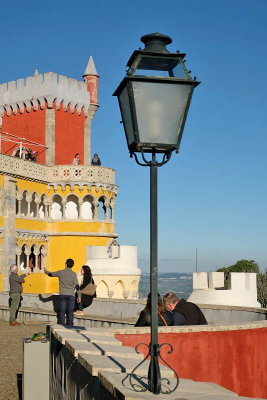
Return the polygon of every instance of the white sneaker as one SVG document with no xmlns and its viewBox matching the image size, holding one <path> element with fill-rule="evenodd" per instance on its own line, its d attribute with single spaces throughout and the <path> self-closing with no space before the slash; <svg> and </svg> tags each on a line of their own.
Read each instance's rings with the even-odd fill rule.
<svg viewBox="0 0 267 400">
<path fill-rule="evenodd" d="M 81 315 L 85 314 L 84 313 L 84 311 L 77 310 L 74 314 Z"/>
</svg>

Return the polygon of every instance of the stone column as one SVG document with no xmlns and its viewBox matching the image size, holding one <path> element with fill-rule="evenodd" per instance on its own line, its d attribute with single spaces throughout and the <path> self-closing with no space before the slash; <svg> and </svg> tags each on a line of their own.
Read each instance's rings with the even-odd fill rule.
<svg viewBox="0 0 267 400">
<path fill-rule="evenodd" d="M 39 208 L 41 201 L 40 199 L 36 200 L 35 199 L 36 205 L 36 218 L 40 219 L 38 218 L 40 218 L 39 213 Z"/>
<path fill-rule="evenodd" d="M 85 118 L 84 127 L 84 165 L 91 165 L 91 128 L 92 120 L 99 106 L 95 104 L 90 104 L 88 112 L 87 118 Z M 101 160 L 101 155 L 100 158 Z"/>
<path fill-rule="evenodd" d="M 48 149 L 46 149 L 46 155 L 45 159 L 46 165 L 50 166 L 55 165 L 55 110 L 53 109 L 46 109 L 45 130 L 45 138 L 46 146 L 48 146 Z"/>
<path fill-rule="evenodd" d="M 99 203 L 96 199 L 96 201 L 93 201 L 93 207 L 94 205 L 93 214 L 93 218 L 94 220 L 99 218 Z"/>
<path fill-rule="evenodd" d="M 8 176 L 4 175 L 4 196 L 3 219 L 4 236 L 3 241 L 3 261 L 2 268 L 3 288 L 4 292 L 9 290 L 9 275 L 10 271 L 9 268 L 11 264 L 16 264 L 16 204 L 16 180 Z"/>
<path fill-rule="evenodd" d="M 26 273 L 30 272 L 29 261 L 29 257 L 31 253 L 31 249 L 29 247 L 25 247 L 25 252 L 24 250 L 26 257 Z"/>
<path fill-rule="evenodd" d="M 109 211 L 110 203 L 107 201 L 106 200 L 104 204 L 105 206 L 105 217 L 104 215 L 105 220 L 108 220 L 109 218 Z"/>
<path fill-rule="evenodd" d="M 16 248 L 16 264 L 19 270 L 20 270 L 20 260 L 21 252 L 22 252 L 20 247 L 17 243 Z"/>
<path fill-rule="evenodd" d="M 82 215 L 82 211 L 83 199 L 79 199 L 78 204 L 78 219 L 81 219 Z"/>
<path fill-rule="evenodd" d="M 21 202 L 23 197 L 22 196 L 20 193 L 17 193 L 16 199 L 18 203 L 18 207 L 17 214 L 18 217 L 21 217 Z"/>
<path fill-rule="evenodd" d="M 62 219 L 65 219 L 66 208 L 67 200 L 63 199 L 65 200 L 62 200 Z"/>
<path fill-rule="evenodd" d="M 35 259 L 35 266 L 33 270 L 33 272 L 39 272 L 40 270 L 38 268 L 38 257 L 40 253 L 40 251 L 38 247 L 36 246 L 34 246 L 33 255 L 34 253 Z"/>
</svg>

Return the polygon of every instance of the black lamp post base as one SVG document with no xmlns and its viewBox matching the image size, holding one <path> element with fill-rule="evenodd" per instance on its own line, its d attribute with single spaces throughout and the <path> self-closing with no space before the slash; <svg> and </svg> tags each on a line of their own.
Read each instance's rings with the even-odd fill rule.
<svg viewBox="0 0 267 400">
<path fill-rule="evenodd" d="M 139 343 L 135 349 L 138 354 L 142 353 L 137 349 L 142 345 L 148 348 L 148 352 L 144 359 L 134 368 L 130 375 L 129 380 L 131 386 L 134 391 L 139 392 L 144 392 L 149 391 L 155 394 L 169 394 L 175 391 L 179 384 L 179 378 L 177 373 L 162 357 L 160 353 L 162 347 L 166 345 L 170 347 L 169 348 L 168 354 L 172 354 L 173 350 L 171 345 L 167 343 L 159 344 L 154 345 L 153 347 L 144 343 Z M 159 359 L 171 370 L 173 371 L 176 381 L 174 387 L 170 387 L 171 383 L 168 378 L 162 378 L 161 375 L 159 363 Z M 136 373 L 138 369 L 150 356 L 150 362 L 148 372 L 148 376 L 139 376 L 137 377 Z M 133 381 L 134 379 L 137 380 L 138 384 Z"/>
</svg>

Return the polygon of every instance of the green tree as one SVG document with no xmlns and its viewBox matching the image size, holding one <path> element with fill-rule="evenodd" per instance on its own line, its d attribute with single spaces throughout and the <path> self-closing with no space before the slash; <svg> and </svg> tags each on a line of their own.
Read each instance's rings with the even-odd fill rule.
<svg viewBox="0 0 267 400">
<path fill-rule="evenodd" d="M 258 300 L 263 308 L 267 308 L 267 268 L 264 273 L 258 273 L 257 278 L 257 294 Z"/>
<path fill-rule="evenodd" d="M 225 272 L 225 289 L 230 289 L 230 272 L 240 272 L 257 273 L 257 294 L 258 300 L 263 308 L 267 308 L 267 268 L 264 273 L 260 273 L 258 264 L 253 260 L 247 260 L 243 259 L 238 261 L 234 265 L 217 269 L 217 272 Z"/>
<path fill-rule="evenodd" d="M 259 267 L 257 263 L 253 260 L 247 260 L 243 259 L 238 261 L 233 265 L 232 266 L 221 268 L 216 271 L 220 272 L 248 272 L 253 273 L 251 272 L 259 273 Z"/>
</svg>

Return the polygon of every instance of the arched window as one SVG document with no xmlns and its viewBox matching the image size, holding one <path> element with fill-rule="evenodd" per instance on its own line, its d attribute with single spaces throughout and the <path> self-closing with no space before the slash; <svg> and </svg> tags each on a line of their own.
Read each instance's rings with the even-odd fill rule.
<svg viewBox="0 0 267 400">
<path fill-rule="evenodd" d="M 39 206 L 38 214 L 40 219 L 43 219 L 47 217 L 46 208 L 48 200 L 46 195 L 44 193 L 41 197 L 41 200 Z"/>
<path fill-rule="evenodd" d="M 29 265 L 29 256 L 31 252 L 31 251 L 28 245 L 26 244 L 25 243 L 22 247 L 22 251 L 20 255 L 19 262 L 19 266 L 21 270 L 25 270 Z"/>
<path fill-rule="evenodd" d="M 98 298 L 106 298 L 110 297 L 108 295 L 109 293 L 107 284 L 102 280 L 97 284 L 96 294 Z"/>
<path fill-rule="evenodd" d="M 28 191 L 26 189 L 23 193 L 22 199 L 21 202 L 21 215 L 23 216 L 27 216 L 28 214 L 28 200 L 29 202 L 31 197 Z"/>
<path fill-rule="evenodd" d="M 74 195 L 72 194 L 67 197 L 67 201 L 65 211 L 65 215 L 66 219 L 78 219 L 78 198 Z"/>
<path fill-rule="evenodd" d="M 51 209 L 51 218 L 54 219 L 62 219 L 63 213 L 63 209 L 62 200 L 61 196 L 60 196 L 56 194 L 56 195 L 53 196 L 52 204 Z"/>
<path fill-rule="evenodd" d="M 93 219 L 94 214 L 93 211 L 94 207 L 93 204 L 93 197 L 89 195 L 87 195 L 83 198 L 83 202 L 81 212 L 82 219 L 87 219 L 89 220 Z"/>
<path fill-rule="evenodd" d="M 102 195 L 99 199 L 99 218 L 100 220 L 104 220 L 105 218 L 106 211 L 106 207 L 105 202 L 106 204 L 106 198 L 103 196 Z"/>
<path fill-rule="evenodd" d="M 117 298 L 120 299 L 125 297 L 123 296 L 125 288 L 123 283 L 121 280 L 117 282 L 114 288 L 114 291 L 113 298 Z"/>
<path fill-rule="evenodd" d="M 37 193 L 35 193 L 37 192 L 33 193 L 31 202 L 30 203 L 30 216 L 32 217 L 36 217 L 37 215 L 37 206 L 39 199 L 39 197 Z"/>
</svg>

